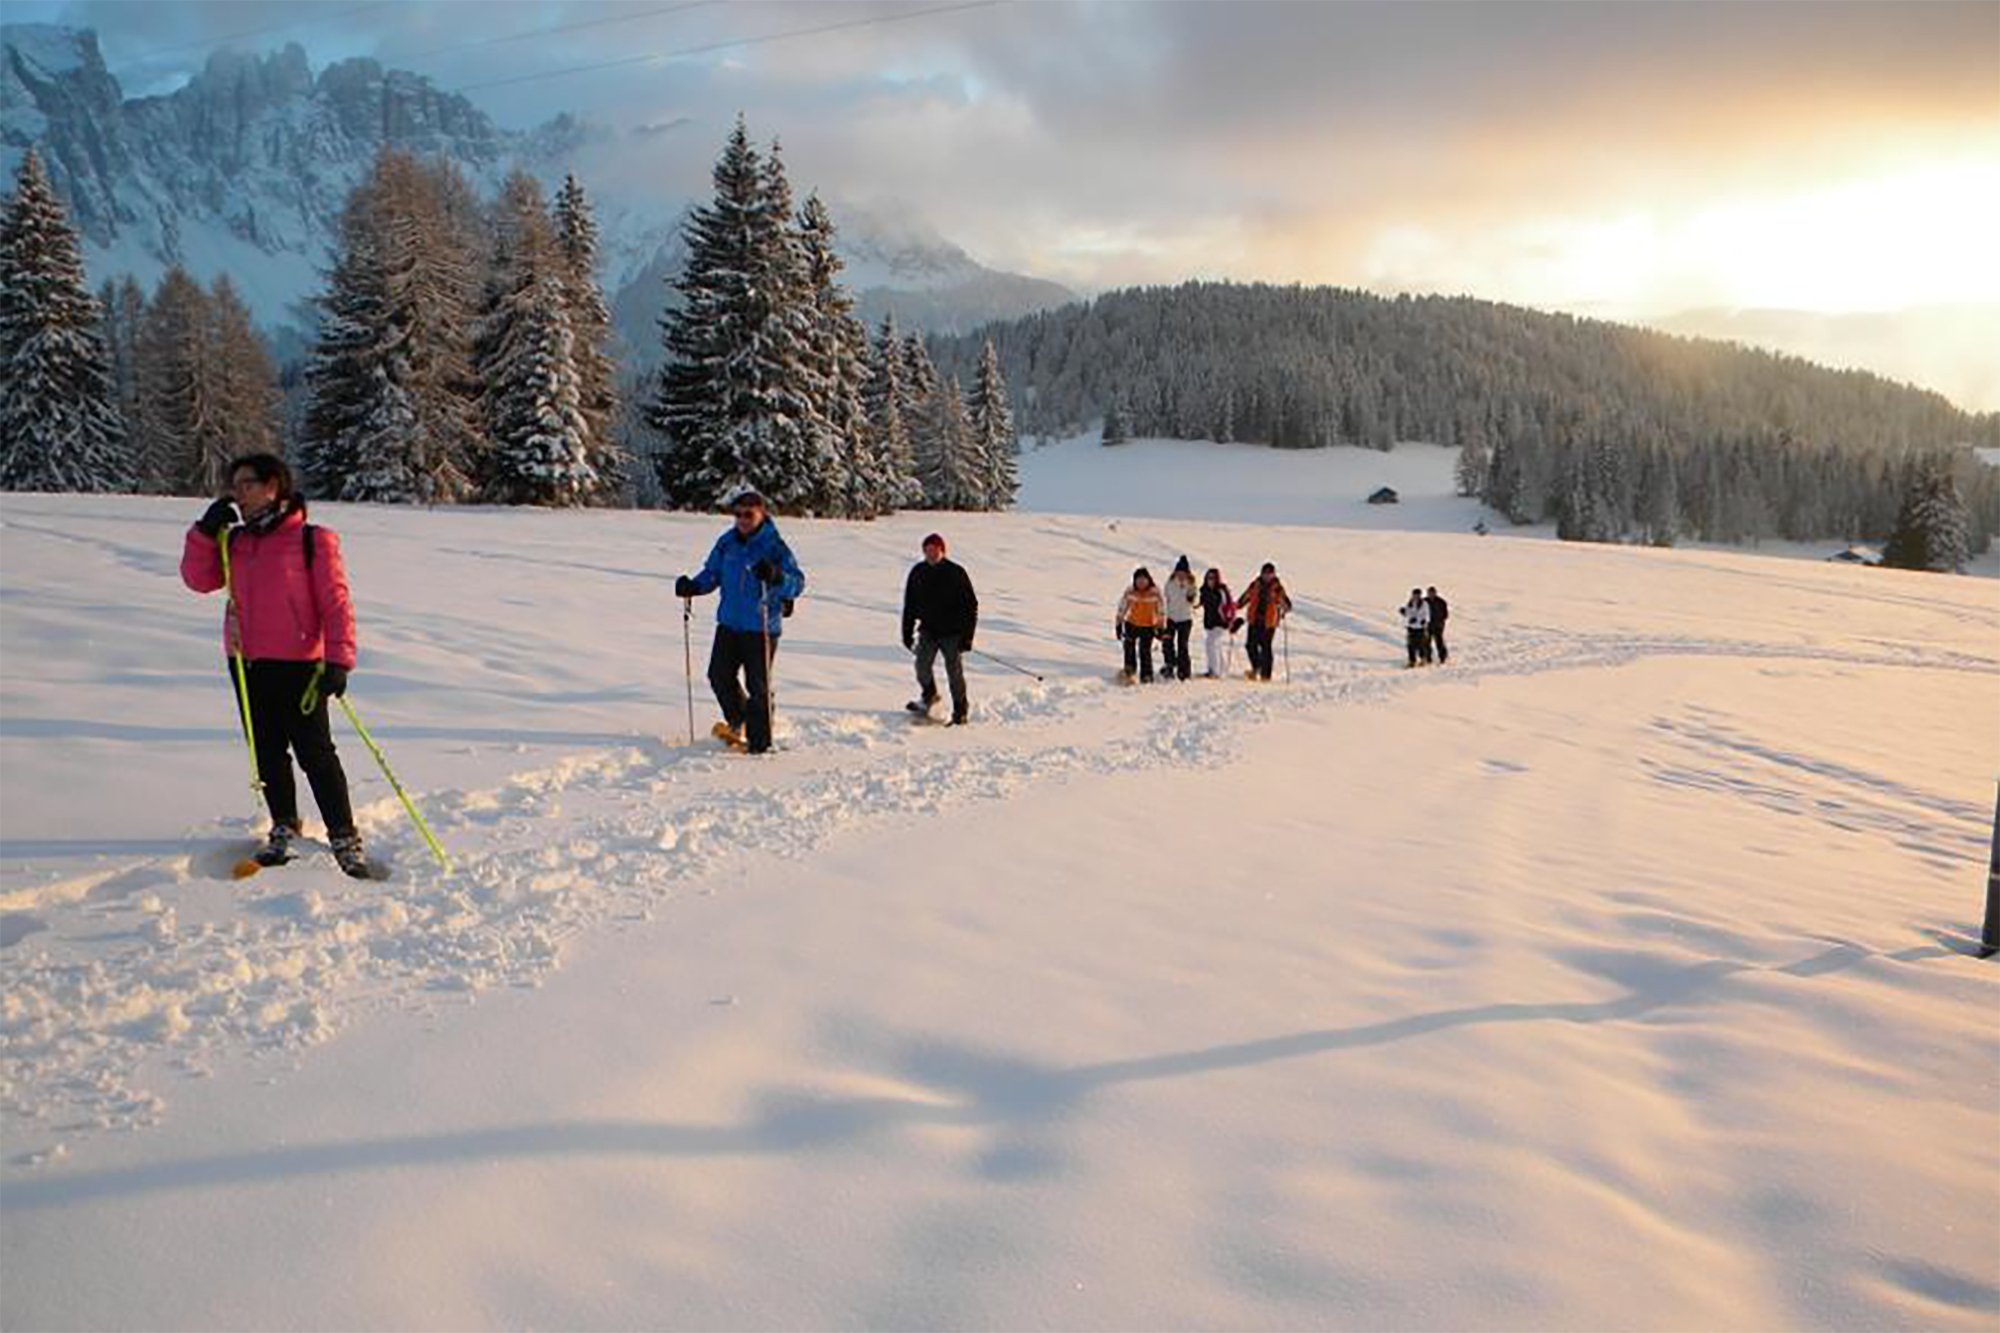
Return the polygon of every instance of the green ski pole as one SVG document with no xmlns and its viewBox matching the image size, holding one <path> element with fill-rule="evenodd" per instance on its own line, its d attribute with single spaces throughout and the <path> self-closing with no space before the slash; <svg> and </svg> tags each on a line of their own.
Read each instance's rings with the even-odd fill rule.
<svg viewBox="0 0 2000 1333">
<path fill-rule="evenodd" d="M 336 696 L 342 709 L 400 799 L 402 804 L 444 870 L 449 873 L 452 868 L 450 860 L 388 763 L 384 754 L 365 727 L 345 696 Z"/>
</svg>

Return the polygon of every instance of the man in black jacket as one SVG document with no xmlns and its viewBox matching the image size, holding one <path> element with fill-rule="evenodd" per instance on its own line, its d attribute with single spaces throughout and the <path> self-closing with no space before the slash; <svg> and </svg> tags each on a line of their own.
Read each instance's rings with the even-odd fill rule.
<svg viewBox="0 0 2000 1333">
<path fill-rule="evenodd" d="M 948 558 L 945 538 L 933 532 L 922 540 L 923 560 L 912 567 L 907 578 L 900 637 L 905 648 L 915 653 L 915 670 L 922 697 L 906 706 L 913 713 L 926 718 L 939 697 L 933 670 L 937 654 L 943 653 L 953 706 L 952 725 L 964 725 L 968 719 L 968 700 L 961 655 L 972 649 L 978 610 L 977 598 L 966 570 Z"/>
<path fill-rule="evenodd" d="M 1448 604 L 1434 586 L 1427 588 L 1425 600 L 1428 604 L 1429 616 L 1427 631 L 1429 647 L 1437 662 L 1441 665 L 1448 661 L 1448 650 L 1445 640 L 1445 627 L 1449 612 Z"/>
</svg>

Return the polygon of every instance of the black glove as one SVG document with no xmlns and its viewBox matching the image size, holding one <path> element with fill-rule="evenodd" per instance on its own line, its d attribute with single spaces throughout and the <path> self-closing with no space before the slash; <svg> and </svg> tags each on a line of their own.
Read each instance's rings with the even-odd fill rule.
<svg viewBox="0 0 2000 1333">
<path fill-rule="evenodd" d="M 204 534 L 212 539 L 218 538 L 223 529 L 239 524 L 241 520 L 240 512 L 232 499 L 222 498 L 213 502 L 194 526 Z"/>
<path fill-rule="evenodd" d="M 698 594 L 694 580 L 690 577 L 685 575 L 676 576 L 674 587 L 674 595 L 681 598 L 690 598 Z"/>
<path fill-rule="evenodd" d="M 969 632 L 962 636 L 960 646 L 960 652 L 970 652 L 973 648 L 973 634 Z"/>
<path fill-rule="evenodd" d="M 1121 641 L 1126 637 L 1126 629 L 1123 622 L 1116 622 L 1114 629 L 1114 638 Z"/>
<path fill-rule="evenodd" d="M 778 566 L 768 558 L 757 561 L 752 567 L 751 574 L 766 586 L 775 586 L 782 581 L 783 575 Z"/>
<path fill-rule="evenodd" d="M 901 638 L 902 644 L 906 651 L 915 652 L 913 635 L 908 634 L 904 634 Z"/>
<path fill-rule="evenodd" d="M 325 697 L 339 697 L 344 695 L 348 684 L 349 668 L 330 663 L 325 663 L 320 680 L 320 690 Z"/>
</svg>

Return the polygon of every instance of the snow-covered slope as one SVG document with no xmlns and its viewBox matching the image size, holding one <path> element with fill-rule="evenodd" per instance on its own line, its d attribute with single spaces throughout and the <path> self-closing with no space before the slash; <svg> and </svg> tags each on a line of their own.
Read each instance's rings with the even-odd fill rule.
<svg viewBox="0 0 2000 1333">
<path fill-rule="evenodd" d="M 303 304 L 320 289 L 337 218 L 348 194 L 385 143 L 456 163 L 488 198 L 517 165 L 553 183 L 612 146 L 613 130 L 563 115 L 527 134 L 501 130 L 476 105 L 420 76 L 366 59 L 342 60 L 315 73 L 298 44 L 264 56 L 218 51 L 190 83 L 167 96 L 126 99 L 104 63 L 91 30 L 44 24 L 0 24 L 0 170 L 10 176 L 27 146 L 40 145 L 83 233 L 93 283 L 130 273 L 149 289 L 170 263 L 181 262 L 202 280 L 230 273 L 259 321 L 291 345 L 311 320 Z M 954 331 L 1066 301 L 1071 294 L 1059 285 L 986 269 L 948 241 L 901 218 L 835 206 L 866 313 L 893 309 L 905 324 Z M 585 185 L 598 200 L 604 283 L 622 314 L 618 328 L 640 355 L 650 354 L 665 293 L 660 280 L 680 263 L 678 224 L 687 199 L 660 192 L 657 182 L 594 178 L 585 170 Z"/>
<path fill-rule="evenodd" d="M 215 636 L 220 609 L 176 581 L 185 501 L 0 496 L 0 1295 L 7 1327 L 1990 1328 L 2000 1315 L 1995 968 L 1962 952 L 1978 910 L 2000 722 L 2000 593 L 1991 582 L 1694 552 L 1272 522 L 1301 482 L 1273 471 L 1245 502 L 1200 490 L 1194 519 L 1165 516 L 1174 467 L 1103 511 L 785 524 L 811 582 L 777 655 L 781 754 L 754 762 L 688 744 L 680 612 L 666 580 L 701 556 L 720 522 L 686 515 L 319 508 L 346 539 L 364 643 L 351 695 L 458 862 L 438 870 L 358 743 L 341 744 L 387 883 L 345 881 L 324 855 L 235 884 L 222 871 L 257 828 Z M 1127 572 L 1183 554 L 1237 578 L 1274 559 L 1298 602 L 1279 684 L 1110 685 L 1112 604 Z M 980 584 L 980 647 L 1044 678 L 977 661 L 973 728 L 911 728 L 895 608 L 920 535 L 940 527 Z M 1453 599 L 1451 665 L 1403 671 L 1394 606 L 1420 581 Z M 712 609 L 699 603 L 691 647 L 699 673 Z"/>
</svg>

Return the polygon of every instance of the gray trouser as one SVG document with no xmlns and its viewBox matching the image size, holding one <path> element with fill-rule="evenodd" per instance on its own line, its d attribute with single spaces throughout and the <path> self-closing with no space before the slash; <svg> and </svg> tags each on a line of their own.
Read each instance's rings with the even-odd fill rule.
<svg viewBox="0 0 2000 1333">
<path fill-rule="evenodd" d="M 954 715 L 963 715 L 968 709 L 967 694 L 962 662 L 961 635 L 934 637 L 926 631 L 919 634 L 915 651 L 915 670 L 923 701 L 928 704 L 939 697 L 934 672 L 934 663 L 939 652 L 943 653 Z"/>
</svg>

